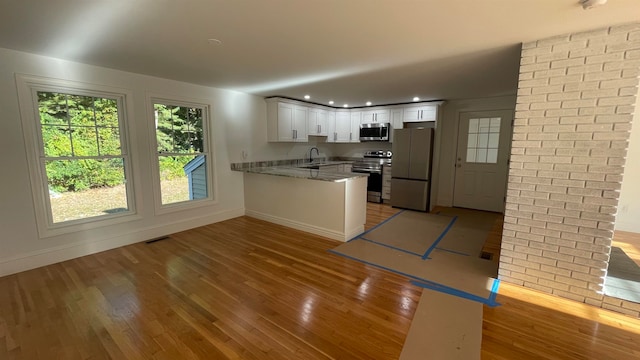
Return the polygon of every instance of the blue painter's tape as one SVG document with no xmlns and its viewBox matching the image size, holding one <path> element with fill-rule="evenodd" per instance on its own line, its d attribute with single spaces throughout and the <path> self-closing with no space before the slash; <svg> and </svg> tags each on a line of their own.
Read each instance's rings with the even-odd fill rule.
<svg viewBox="0 0 640 360">
<path fill-rule="evenodd" d="M 403 252 L 408 254 L 418 256 L 422 256 L 420 255 L 422 254 L 413 252 L 400 248 L 396 247 L 386 244 L 372 240 L 365 238 L 361 236 L 358 240 L 362 240 L 373 243 L 374 244 L 392 249 Z"/>
<path fill-rule="evenodd" d="M 380 223 L 376 225 L 370 229 L 364 232 L 346 242 L 349 242 L 355 240 L 376 229 L 394 218 L 404 212 L 406 210 L 402 210 L 397 213 L 391 216 Z"/>
<path fill-rule="evenodd" d="M 445 229 L 435 241 L 427 250 L 424 255 L 423 253 L 422 259 L 425 260 L 429 258 L 429 254 L 436 248 L 438 244 L 446 234 L 451 228 L 457 219 L 459 217 L 455 216 L 453 218 Z"/>
<path fill-rule="evenodd" d="M 491 293 L 489 297 L 489 301 L 497 304 L 495 301 L 498 291 L 500 283 L 500 280 L 495 278 L 492 286 Z"/>
<path fill-rule="evenodd" d="M 347 255 L 343 254 L 332 249 L 329 249 L 328 252 L 353 260 L 363 263 L 370 266 L 389 271 L 396 274 L 401 275 L 414 280 L 410 282 L 414 285 L 438 291 L 452 295 L 483 303 L 491 307 L 495 307 L 501 305 L 495 301 L 495 298 L 500 280 L 494 279 L 490 296 L 486 299 L 479 296 L 440 284 L 418 277 L 383 266 L 366 261 Z"/>
<path fill-rule="evenodd" d="M 453 250 L 437 247 L 435 248 L 438 250 L 444 251 L 459 255 L 466 256 L 470 256 L 470 254 L 468 254 L 460 252 Z"/>
<path fill-rule="evenodd" d="M 491 307 L 495 307 L 501 305 L 495 301 L 495 297 L 492 292 L 489 297 L 485 298 L 466 292 L 450 287 L 430 281 L 422 282 L 415 281 L 411 281 L 412 284 L 451 295 L 482 303 Z M 492 287 L 492 291 L 495 286 L 495 279 Z"/>
<path fill-rule="evenodd" d="M 408 277 L 408 278 L 413 279 L 424 282 L 428 282 L 430 280 L 423 279 L 407 273 L 402 272 L 383 266 L 377 264 L 362 260 L 358 258 L 343 254 L 332 249 L 329 249 L 328 252 L 347 258 L 353 260 L 381 269 L 389 271 L 393 273 Z"/>
</svg>

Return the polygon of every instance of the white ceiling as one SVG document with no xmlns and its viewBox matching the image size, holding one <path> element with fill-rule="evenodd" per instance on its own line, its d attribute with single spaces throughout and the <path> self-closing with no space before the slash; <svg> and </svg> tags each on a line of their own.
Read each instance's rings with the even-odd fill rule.
<svg viewBox="0 0 640 360">
<path fill-rule="evenodd" d="M 495 96 L 516 93 L 520 43 L 562 34 L 640 20 L 640 0 L 611 0 L 602 7 L 584 11 L 576 0 L 198 0 L 0 0 L 0 47 L 35 53 L 128 71 L 265 96 L 278 95 L 301 99 L 304 94 L 310 94 L 313 102 L 324 103 L 333 98 L 338 105 L 362 106 L 367 99 L 377 104 L 408 102 L 414 95 L 426 100 Z M 223 45 L 210 45 L 209 38 L 221 39 Z"/>
</svg>

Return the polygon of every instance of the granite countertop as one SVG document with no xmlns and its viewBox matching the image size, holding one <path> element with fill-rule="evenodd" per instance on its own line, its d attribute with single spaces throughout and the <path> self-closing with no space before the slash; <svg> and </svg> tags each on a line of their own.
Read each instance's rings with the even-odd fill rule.
<svg viewBox="0 0 640 360">
<path fill-rule="evenodd" d="M 323 161 L 321 162 L 303 163 L 296 165 L 267 166 L 259 167 L 249 167 L 233 170 L 249 173 L 254 173 L 271 175 L 316 180 L 335 182 L 342 182 L 350 179 L 369 176 L 365 173 L 340 172 L 329 170 L 330 169 L 323 170 L 323 167 L 348 163 L 349 165 L 352 161 Z M 311 166 L 319 166 L 319 169 L 309 168 Z"/>
</svg>

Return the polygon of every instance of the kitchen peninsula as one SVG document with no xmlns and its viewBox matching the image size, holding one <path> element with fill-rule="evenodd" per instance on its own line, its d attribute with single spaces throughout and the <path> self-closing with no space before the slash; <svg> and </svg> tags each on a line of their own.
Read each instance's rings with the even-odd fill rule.
<svg viewBox="0 0 640 360">
<path fill-rule="evenodd" d="M 296 164 L 295 161 L 288 164 L 273 163 L 251 164 L 233 164 L 232 169 L 244 172 L 245 214 L 249 216 L 341 241 L 347 241 L 363 232 L 366 218 L 367 184 L 367 174 L 349 172 L 350 165 L 337 161 L 317 163 Z"/>
</svg>

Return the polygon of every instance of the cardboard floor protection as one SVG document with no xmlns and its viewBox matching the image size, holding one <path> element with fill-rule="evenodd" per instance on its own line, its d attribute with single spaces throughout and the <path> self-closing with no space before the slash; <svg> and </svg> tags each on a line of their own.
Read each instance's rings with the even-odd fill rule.
<svg viewBox="0 0 640 360">
<path fill-rule="evenodd" d="M 497 275 L 497 263 L 479 258 L 480 252 L 491 228 L 500 214 L 472 210 L 447 208 L 437 215 L 406 211 L 384 223 L 373 231 L 365 233 L 363 237 L 369 239 L 371 234 L 388 244 L 392 243 L 406 247 L 412 246 L 415 251 L 421 235 L 423 239 L 437 239 L 455 218 L 455 220 L 441 238 L 435 248 L 430 252 L 427 261 L 417 254 L 424 252 L 409 253 L 357 238 L 341 245 L 331 251 L 338 254 L 411 277 L 414 280 L 435 283 L 487 299 L 491 292 L 493 280 Z M 421 244 L 426 250 L 430 245 Z M 412 241 L 403 241 L 407 238 L 412 238 Z M 422 232 L 433 232 L 427 235 Z"/>
<path fill-rule="evenodd" d="M 400 357 L 401 360 L 448 359 L 479 360 L 482 334 L 482 303 L 495 307 L 495 292 L 497 288 L 497 263 L 479 258 L 481 249 L 500 214 L 470 210 L 449 208 L 440 211 L 440 218 L 412 212 L 403 213 L 397 216 L 405 215 L 396 222 L 394 217 L 381 225 L 373 231 L 330 250 L 334 253 L 406 276 L 417 285 L 424 287 L 422 295 Z M 378 241 L 366 241 L 372 233 Z M 442 220 L 447 218 L 451 219 L 442 229 Z M 429 249 L 424 257 L 422 249 Z"/>
<path fill-rule="evenodd" d="M 410 252 L 422 256 L 446 229 L 453 219 L 453 216 L 440 215 L 411 211 L 404 211 L 390 219 L 378 227 L 371 230 L 360 236 L 361 238 Z"/>
<path fill-rule="evenodd" d="M 335 253 L 382 268 L 411 277 L 411 280 L 433 282 L 481 297 L 486 298 L 490 297 L 493 279 L 497 274 L 497 264 L 491 261 L 469 256 L 461 256 L 437 249 L 432 252 L 430 260 L 424 260 L 419 256 L 385 247 L 366 241 L 357 239 L 341 245 L 331 251 Z"/>
<path fill-rule="evenodd" d="M 604 291 L 605 295 L 614 297 L 633 302 L 640 302 L 640 267 L 620 247 L 612 246 L 611 251 L 609 265 L 605 282 Z"/>
<path fill-rule="evenodd" d="M 399 360 L 422 360 L 427 359 L 450 360 L 479 360 L 482 340 L 482 317 L 483 311 L 482 304 L 446 294 L 425 289 L 422 294 L 400 356 Z"/>
<path fill-rule="evenodd" d="M 479 257 L 489 232 L 495 223 L 503 214 L 456 208 L 447 208 L 440 211 L 440 215 L 451 216 L 455 216 L 456 220 L 451 228 L 438 244 L 438 248 L 452 251 L 474 257 Z"/>
</svg>

